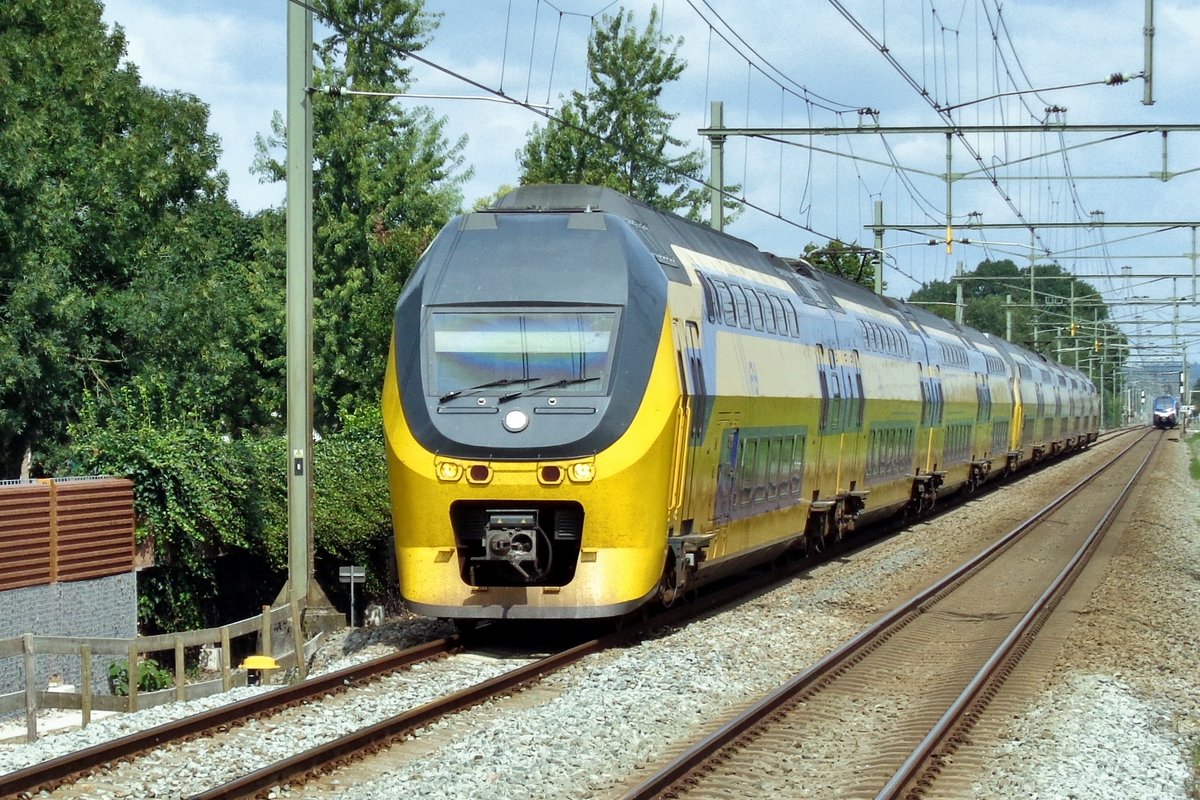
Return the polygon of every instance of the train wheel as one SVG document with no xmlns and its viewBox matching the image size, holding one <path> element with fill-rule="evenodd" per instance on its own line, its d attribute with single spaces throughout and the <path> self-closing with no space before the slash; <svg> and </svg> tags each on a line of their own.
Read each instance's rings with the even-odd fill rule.
<svg viewBox="0 0 1200 800">
<path fill-rule="evenodd" d="M 465 639 L 473 635 L 478 629 L 480 621 L 475 619 L 468 619 L 458 618 L 453 620 L 453 624 L 458 635 Z"/>
<path fill-rule="evenodd" d="M 660 603 L 665 608 L 671 608 L 682 594 L 680 585 L 679 572 L 675 563 L 674 553 L 669 551 L 666 557 L 663 573 L 660 581 L 659 594 Z"/>
</svg>

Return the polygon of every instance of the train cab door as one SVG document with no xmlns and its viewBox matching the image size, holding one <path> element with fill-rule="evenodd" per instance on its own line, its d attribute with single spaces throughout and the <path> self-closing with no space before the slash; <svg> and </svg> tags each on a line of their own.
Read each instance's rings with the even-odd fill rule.
<svg viewBox="0 0 1200 800">
<path fill-rule="evenodd" d="M 696 321 L 674 319 L 674 326 L 681 392 L 679 411 L 677 418 L 676 443 L 672 475 L 671 518 L 679 523 L 677 532 L 685 535 L 690 534 L 694 518 L 694 489 L 696 449 L 703 446 L 704 423 L 707 412 L 705 380 L 701 355 L 699 326 Z"/>
</svg>

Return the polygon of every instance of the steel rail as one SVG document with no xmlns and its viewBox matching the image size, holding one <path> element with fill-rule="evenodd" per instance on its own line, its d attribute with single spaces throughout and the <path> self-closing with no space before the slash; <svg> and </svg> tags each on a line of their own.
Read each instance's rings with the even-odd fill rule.
<svg viewBox="0 0 1200 800">
<path fill-rule="evenodd" d="M 1032 638 L 1067 593 L 1098 547 L 1100 540 L 1113 524 L 1116 516 L 1125 504 L 1138 480 L 1142 477 L 1162 441 L 1161 435 L 1118 495 L 1069 561 L 1002 642 L 946 711 L 876 796 L 876 800 L 892 800 L 910 795 L 919 780 L 922 784 L 921 789 L 927 788 L 935 776 L 930 763 L 950 735 L 969 730 L 978 718 L 978 703 L 985 688 L 999 689 L 1008 673 L 1000 668 L 1018 659 L 1017 645 Z"/>
<path fill-rule="evenodd" d="M 1105 464 L 1067 490 L 1046 506 L 982 551 L 882 617 L 808 669 L 717 729 L 623 796 L 623 800 L 648 800 L 665 792 L 728 745 L 768 718 L 799 694 L 827 676 L 845 669 L 860 652 L 865 653 L 873 642 L 877 642 L 892 630 L 903 626 L 922 612 L 921 607 L 937 600 L 997 556 L 1111 467 L 1153 431 L 1147 430 Z"/>
<path fill-rule="evenodd" d="M 639 620 L 633 624 L 449 695 L 286 759 L 274 763 L 222 785 L 191 796 L 187 800 L 223 800 L 250 797 L 276 786 L 328 768 L 333 763 L 379 747 L 439 718 L 471 708 L 490 698 L 514 691 L 600 651 L 633 641 L 651 630 L 682 624 L 788 579 L 805 565 L 798 561 L 792 567 L 741 581 L 693 600 Z"/>
<path fill-rule="evenodd" d="M 246 719 L 295 705 L 313 697 L 344 690 L 357 683 L 462 649 L 461 638 L 454 636 L 415 646 L 383 658 L 372 660 L 191 716 L 58 757 L 54 759 L 0 776 L 0 799 L 52 789 L 77 776 L 110 763 L 135 756 L 162 745 L 233 725 Z"/>
<path fill-rule="evenodd" d="M 586 642 L 385 720 L 346 736 L 341 737 L 287 759 L 274 763 L 215 788 L 191 796 L 188 800 L 217 800 L 252 797 L 259 792 L 320 769 L 338 760 L 380 745 L 446 715 L 470 708 L 492 697 L 509 692 L 614 644 L 629 634 L 619 632 Z"/>
</svg>

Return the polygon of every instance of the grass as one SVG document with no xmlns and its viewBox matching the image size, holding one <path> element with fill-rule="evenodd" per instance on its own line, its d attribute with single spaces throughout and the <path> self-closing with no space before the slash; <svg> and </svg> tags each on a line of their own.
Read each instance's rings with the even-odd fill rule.
<svg viewBox="0 0 1200 800">
<path fill-rule="evenodd" d="M 1200 800 L 1200 742 L 1196 742 L 1192 748 L 1192 775 L 1186 788 L 1189 797 L 1193 800 Z"/>
<path fill-rule="evenodd" d="M 1194 433 L 1186 437 L 1187 442 L 1191 451 L 1191 456 L 1189 468 L 1191 477 L 1195 480 L 1200 481 L 1200 460 L 1197 456 L 1197 451 L 1200 446 L 1200 433 Z"/>
</svg>

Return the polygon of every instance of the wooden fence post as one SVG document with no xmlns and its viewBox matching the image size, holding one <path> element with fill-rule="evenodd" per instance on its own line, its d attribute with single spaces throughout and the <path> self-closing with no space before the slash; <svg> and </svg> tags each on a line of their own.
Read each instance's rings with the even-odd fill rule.
<svg viewBox="0 0 1200 800">
<path fill-rule="evenodd" d="M 28 742 L 35 742 L 38 737 L 37 726 L 36 687 L 35 664 L 32 639 L 32 634 L 23 634 L 23 645 L 25 680 L 26 719 L 27 730 L 26 737 Z"/>
<path fill-rule="evenodd" d="M 137 664 L 138 654 L 137 646 L 135 640 L 130 640 L 128 647 L 128 710 L 130 712 L 134 712 L 138 710 L 137 701 L 139 677 L 138 662 Z"/>
<path fill-rule="evenodd" d="M 184 701 L 186 698 L 186 680 L 185 667 L 184 648 L 182 640 L 178 635 L 174 637 L 175 649 L 175 669 L 176 701 Z"/>
<path fill-rule="evenodd" d="M 271 636 L 271 609 L 269 605 L 262 606 L 260 647 L 263 655 L 269 656 L 273 656 Z M 270 670 L 262 670 L 261 685 L 266 685 L 270 683 Z"/>
<path fill-rule="evenodd" d="M 230 642 L 229 630 L 227 626 L 222 626 L 220 630 L 221 634 L 221 661 L 222 683 L 223 691 L 227 692 L 231 690 L 232 684 Z"/>
<path fill-rule="evenodd" d="M 81 659 L 81 727 L 86 727 L 91 722 L 92 702 L 92 664 L 91 649 L 89 645 L 83 644 L 80 649 Z"/>
</svg>

